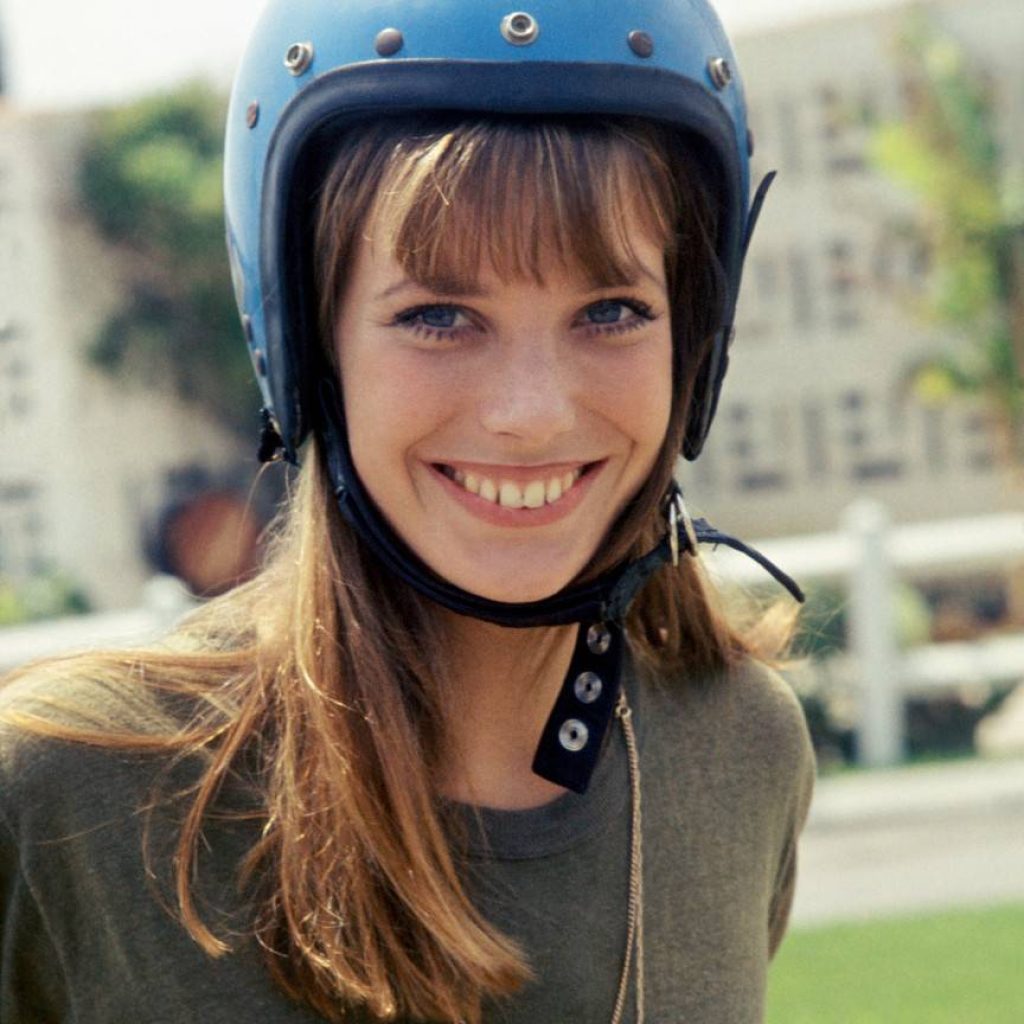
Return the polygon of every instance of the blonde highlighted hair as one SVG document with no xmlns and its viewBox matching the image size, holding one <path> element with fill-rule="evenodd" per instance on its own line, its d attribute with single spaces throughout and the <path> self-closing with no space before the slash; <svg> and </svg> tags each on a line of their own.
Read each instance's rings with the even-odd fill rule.
<svg viewBox="0 0 1024 1024">
<path fill-rule="evenodd" d="M 198 779 L 187 797 L 174 860 L 175 900 L 183 925 L 211 956 L 227 952 L 228 940 L 205 920 L 195 897 L 201 839 L 226 781 L 242 769 L 256 784 L 259 829 L 238 872 L 253 909 L 249 930 L 266 952 L 266 965 L 282 988 L 332 1021 L 346 1020 L 345 1005 L 362 1004 L 373 1015 L 477 1023 L 485 1000 L 513 992 L 530 976 L 527 955 L 480 914 L 462 884 L 460 839 L 434 787 L 444 750 L 448 641 L 439 609 L 387 573 L 339 515 L 319 447 L 310 443 L 294 496 L 259 577 L 202 607 L 162 649 L 94 653 L 30 667 L 33 678 L 102 680 L 183 698 L 190 712 L 164 729 L 135 730 L 116 723 L 84 724 L 42 711 L 6 713 L 7 720 L 32 732 L 79 742 L 195 758 Z M 714 251 L 715 219 L 686 144 L 666 130 L 636 121 L 402 118 L 366 124 L 341 136 L 317 200 L 315 259 L 325 357 L 352 257 L 367 235 L 386 240 L 412 277 L 448 287 L 468 284 L 486 260 L 503 277 L 541 276 L 552 258 L 600 283 L 628 279 L 633 263 L 625 228 L 635 219 L 664 246 L 673 311 L 676 401 L 663 450 L 651 477 L 619 519 L 586 574 L 594 574 L 650 548 L 664 529 L 659 508 L 679 450 L 697 368 L 719 323 L 721 291 Z M 751 654 L 753 645 L 718 612 L 695 559 L 653 577 L 631 609 L 627 632 L 637 662 L 668 676 L 710 679 Z"/>
</svg>

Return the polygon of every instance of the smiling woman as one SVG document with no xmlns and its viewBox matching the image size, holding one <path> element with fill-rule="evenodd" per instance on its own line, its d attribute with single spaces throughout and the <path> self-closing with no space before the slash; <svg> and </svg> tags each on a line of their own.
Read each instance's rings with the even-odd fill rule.
<svg viewBox="0 0 1024 1024">
<path fill-rule="evenodd" d="M 229 249 L 245 334 L 265 401 L 261 456 L 303 463 L 266 567 L 254 580 L 205 605 L 158 648 L 82 655 L 27 668 L 0 694 L 0 1024 L 33 1020 L 580 1022 L 679 1020 L 734 1024 L 762 1019 L 767 963 L 784 934 L 795 881 L 796 843 L 809 803 L 814 762 L 797 700 L 763 661 L 779 648 L 765 626 L 745 632 L 722 615 L 698 558 L 697 542 L 740 543 L 689 517 L 673 472 L 678 455 L 699 455 L 722 385 L 742 263 L 764 192 L 749 200 L 746 114 L 728 43 L 703 0 L 647 0 L 630 6 L 628 32 L 619 0 L 583 0 L 590 39 L 561 3 L 499 17 L 475 0 L 337 6 L 333 0 L 272 0 L 241 66 L 229 116 L 226 168 Z"/>
</svg>

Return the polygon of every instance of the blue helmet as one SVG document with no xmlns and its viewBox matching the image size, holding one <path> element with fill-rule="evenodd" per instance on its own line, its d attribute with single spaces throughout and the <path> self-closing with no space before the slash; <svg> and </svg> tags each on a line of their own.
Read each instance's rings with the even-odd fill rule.
<svg viewBox="0 0 1024 1024">
<path fill-rule="evenodd" d="M 322 134 L 379 112 L 436 111 L 507 114 L 578 114 L 638 116 L 676 127 L 691 140 L 718 213 L 717 252 L 727 283 L 721 330 L 697 378 L 683 452 L 690 459 L 699 455 L 713 417 L 725 372 L 744 255 L 761 201 L 750 204 L 749 161 L 752 147 L 742 86 L 731 47 L 715 13 L 706 0 L 533 0 L 520 12 L 489 0 L 374 0 L 270 0 L 254 31 L 234 83 L 227 128 L 225 182 L 228 240 L 236 295 L 264 403 L 270 447 L 292 462 L 311 425 L 316 386 L 310 360 L 318 345 L 310 295 L 309 244 L 295 237 L 299 204 L 317 183 L 310 180 L 310 152 Z"/>
<path fill-rule="evenodd" d="M 315 426 L 341 512 L 382 563 L 422 594 L 457 612 L 513 627 L 579 622 L 576 645 L 563 687 L 542 735 L 534 763 L 535 772 L 570 789 L 585 790 L 614 708 L 623 656 L 623 625 L 631 600 L 653 571 L 703 541 L 730 545 L 751 554 L 799 597 L 798 587 L 755 552 L 700 520 L 691 525 L 677 489 L 667 502 L 667 536 L 646 556 L 536 602 L 504 604 L 464 591 L 436 575 L 409 550 L 374 506 L 354 471 L 334 382 L 320 378 L 312 258 L 304 213 L 322 175 L 324 141 L 376 114 L 430 111 L 488 115 L 637 116 L 680 131 L 693 151 L 717 214 L 716 250 L 726 283 L 720 330 L 698 373 L 683 449 L 689 459 L 699 455 L 710 425 L 725 372 L 743 260 L 766 186 L 750 203 L 749 160 L 752 150 L 743 92 L 731 47 L 707 0 L 532 0 L 520 11 L 486 0 L 270 0 L 252 36 L 236 79 L 229 111 L 225 164 L 228 242 L 237 297 L 265 406 L 263 458 L 278 455 L 295 462 L 300 444 Z M 606 681 L 599 699 L 580 698 L 573 681 L 591 671 Z"/>
</svg>

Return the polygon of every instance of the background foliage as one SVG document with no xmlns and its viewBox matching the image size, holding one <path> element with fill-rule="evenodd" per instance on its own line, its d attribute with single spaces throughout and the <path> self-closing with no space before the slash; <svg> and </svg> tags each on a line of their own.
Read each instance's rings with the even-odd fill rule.
<svg viewBox="0 0 1024 1024">
<path fill-rule="evenodd" d="M 236 312 L 225 247 L 222 190 L 222 148 L 226 100 L 207 86 L 193 84 L 98 114 L 84 151 L 79 180 L 82 205 L 103 236 L 122 250 L 125 300 L 99 331 L 89 354 L 95 363 L 108 372 L 163 389 L 171 386 L 183 397 L 201 405 L 224 423 L 249 438 L 256 426 L 259 401 Z"/>
<path fill-rule="evenodd" d="M 921 237 L 932 257 L 932 280 L 924 313 L 959 336 L 961 343 L 942 358 L 914 368 L 916 390 L 925 398 L 939 401 L 957 394 L 979 395 L 995 415 L 1006 455 L 1024 465 L 1024 166 L 1011 161 L 1001 140 L 995 90 L 983 67 L 973 64 L 957 41 L 940 31 L 924 12 L 918 12 L 909 19 L 897 46 L 904 75 L 905 118 L 877 127 L 872 148 L 875 165 L 914 194 L 920 214 L 909 228 Z"/>
<path fill-rule="evenodd" d="M 13 579 L 0 572 L 0 627 L 12 626 L 44 619 L 86 613 L 92 609 L 84 589 L 63 572 L 51 570 L 39 573 L 27 579 Z"/>
</svg>

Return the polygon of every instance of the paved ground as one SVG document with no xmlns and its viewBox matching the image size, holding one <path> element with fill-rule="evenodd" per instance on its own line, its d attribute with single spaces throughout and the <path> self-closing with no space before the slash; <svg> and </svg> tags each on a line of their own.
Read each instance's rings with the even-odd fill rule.
<svg viewBox="0 0 1024 1024">
<path fill-rule="evenodd" d="M 970 762 L 844 776 L 820 780 L 802 843 L 800 872 L 793 921 L 797 926 L 1024 900 L 1024 761 Z"/>
</svg>

